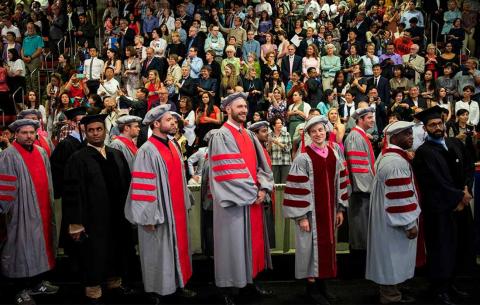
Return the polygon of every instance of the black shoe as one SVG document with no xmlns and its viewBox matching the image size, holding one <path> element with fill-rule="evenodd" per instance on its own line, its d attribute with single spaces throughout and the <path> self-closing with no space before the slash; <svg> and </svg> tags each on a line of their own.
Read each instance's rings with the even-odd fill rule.
<svg viewBox="0 0 480 305">
<path fill-rule="evenodd" d="M 114 295 L 119 297 L 123 297 L 130 296 L 138 294 L 138 293 L 139 292 L 134 289 L 127 286 L 122 286 L 114 288 L 108 290 L 109 292 L 110 293 Z"/>
<path fill-rule="evenodd" d="M 256 285 L 253 285 L 254 292 L 259 296 L 264 297 L 268 297 L 273 295 L 273 291 L 265 288 L 263 288 L 255 284 Z"/>
<path fill-rule="evenodd" d="M 319 292 L 317 287 L 316 287 L 315 283 L 311 282 L 307 282 L 306 295 L 307 297 L 312 303 L 322 305 L 330 305 L 330 304 L 326 298 Z"/>
<path fill-rule="evenodd" d="M 329 302 L 333 302 L 338 301 L 338 297 L 334 294 L 330 292 L 325 281 L 326 280 L 318 280 L 315 282 L 319 291 Z"/>
<path fill-rule="evenodd" d="M 438 295 L 437 293 L 436 299 L 439 304 L 450 305 L 456 305 L 451 299 L 448 293 L 439 293 Z"/>
<path fill-rule="evenodd" d="M 15 304 L 18 305 L 36 305 L 36 303 L 27 291 L 28 290 L 23 290 L 15 296 Z"/>
<path fill-rule="evenodd" d="M 51 284 L 50 282 L 46 281 L 42 281 L 42 282 L 32 289 L 27 290 L 28 294 L 31 295 L 49 295 L 58 293 L 59 287 Z"/>
<path fill-rule="evenodd" d="M 181 288 L 176 291 L 175 295 L 184 298 L 192 298 L 196 297 L 197 293 L 191 290 L 183 288 Z"/>
<path fill-rule="evenodd" d="M 225 305 L 235 305 L 235 303 L 232 297 L 230 296 L 225 295 L 224 297 L 223 295 L 223 300 Z"/>
<path fill-rule="evenodd" d="M 455 296 L 461 298 L 465 299 L 470 297 L 470 294 L 464 291 L 460 290 L 454 285 L 453 284 L 450 288 L 450 293 Z"/>
</svg>

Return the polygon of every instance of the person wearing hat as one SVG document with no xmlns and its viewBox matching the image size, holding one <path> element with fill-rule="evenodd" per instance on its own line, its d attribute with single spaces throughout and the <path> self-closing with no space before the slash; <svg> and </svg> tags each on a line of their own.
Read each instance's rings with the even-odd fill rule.
<svg viewBox="0 0 480 305">
<path fill-rule="evenodd" d="M 274 222 L 275 216 L 275 188 L 273 188 L 271 194 L 267 195 L 263 203 L 265 215 L 265 219 L 268 233 L 269 243 L 271 249 L 275 248 L 275 226 Z M 264 155 L 271 170 L 272 168 L 272 161 L 268 151 L 266 147 L 270 144 L 270 129 L 269 131 L 270 124 L 266 121 L 260 121 L 253 124 L 248 127 L 249 130 L 255 133 L 255 135 L 259 141 L 262 146 Z M 288 134 L 286 134 L 285 137 L 290 143 L 290 138 Z M 278 118 L 273 121 L 277 123 Z M 290 156 L 290 149 L 287 150 Z"/>
<path fill-rule="evenodd" d="M 83 116 L 80 122 L 84 129 L 86 143 L 69 158 L 65 167 L 64 191 L 62 198 L 63 220 L 68 226 L 68 232 L 71 238 L 76 242 L 83 284 L 85 288 L 86 301 L 90 303 L 100 302 L 103 292 L 101 284 L 106 282 L 106 287 L 115 297 L 119 297 L 131 294 L 132 290 L 127 288 L 122 284 L 122 280 L 126 274 L 127 264 L 132 262 L 134 255 L 134 244 L 132 240 L 132 227 L 126 220 L 124 216 L 124 206 L 131 177 L 127 161 L 121 152 L 104 144 L 106 136 L 105 114 Z"/>
<path fill-rule="evenodd" d="M 413 162 L 413 168 L 419 187 L 425 232 L 425 241 L 427 256 L 427 273 L 437 302 L 441 304 L 454 304 L 452 297 L 466 298 L 468 294 L 454 286 L 455 273 L 459 270 L 472 270 L 475 260 L 472 250 L 472 214 L 469 206 L 471 199 L 472 167 L 465 157 L 463 144 L 456 138 L 445 138 L 445 129 L 442 117 L 443 108 L 435 106 L 414 115 L 423 122 L 427 135 L 424 143 L 416 150 Z"/>
<path fill-rule="evenodd" d="M 124 115 L 117 120 L 117 126 L 121 135 L 116 136 L 114 140 L 110 143 L 110 147 L 114 148 L 122 152 L 129 166 L 130 170 L 133 168 L 134 159 L 138 149 L 134 141 L 138 136 L 140 132 L 140 125 L 142 121 L 142 118 L 130 115 Z"/>
<path fill-rule="evenodd" d="M 352 262 L 359 270 L 362 274 L 365 264 L 365 254 L 367 238 L 367 229 L 369 210 L 369 200 L 373 178 L 375 174 L 375 154 L 370 140 L 371 136 L 366 131 L 374 127 L 375 123 L 375 108 L 371 107 L 357 108 L 350 117 L 355 121 L 356 125 L 347 136 L 344 143 L 345 151 L 345 155 L 350 175 L 350 181 L 352 185 L 352 192 L 349 203 L 348 215 L 349 225 L 349 245 L 351 250 Z"/>
<path fill-rule="evenodd" d="M 253 284 L 254 280 L 260 272 L 267 268 L 271 268 L 271 260 L 267 235 L 267 228 L 264 219 L 262 204 L 267 194 L 271 194 L 274 184 L 273 175 L 263 152 L 263 147 L 252 131 L 245 130 L 243 126 L 246 122 L 248 109 L 247 104 L 247 94 L 242 92 L 236 92 L 223 99 L 221 105 L 228 115 L 228 119 L 209 142 L 210 170 L 210 185 L 213 198 L 214 222 L 214 243 L 215 283 L 221 290 L 226 304 L 234 304 L 232 297 L 237 288 L 242 288 L 248 285 L 252 293 L 258 296 L 270 296 L 273 292 Z"/>
<path fill-rule="evenodd" d="M 336 256 L 336 243 L 335 230 L 343 224 L 343 214 L 348 203 L 349 189 L 348 175 L 346 175 L 343 158 L 338 151 L 328 144 L 327 132 L 329 121 L 323 116 L 315 116 L 305 123 L 305 132 L 310 136 L 312 143 L 305 148 L 305 152 L 299 153 L 292 163 L 286 183 L 283 205 L 284 217 L 294 219 L 296 232 L 295 279 L 306 279 L 307 291 L 307 296 L 320 304 L 328 304 L 327 299 L 332 302 L 336 297 L 328 292 L 325 280 L 336 277 L 337 273 Z"/>
<path fill-rule="evenodd" d="M 370 213 L 368 221 L 366 278 L 378 284 L 381 304 L 396 303 L 414 303 L 414 299 L 403 295 L 398 288 L 398 285 L 413 277 L 415 272 L 417 249 L 418 221 L 421 210 L 419 204 L 419 193 L 417 189 L 410 158 L 407 152 L 413 146 L 413 122 L 399 121 L 387 125 L 384 131 L 387 143 L 387 147 L 376 163 L 377 172 L 373 180 L 373 185 L 370 200 Z"/>
<path fill-rule="evenodd" d="M 50 139 L 43 134 L 41 134 L 37 132 L 37 139 L 34 144 L 39 146 L 43 148 L 46 152 L 48 157 L 50 157 L 52 152 L 54 148 L 54 146 Z M 18 119 L 28 119 L 35 120 L 39 122 L 41 122 L 40 121 L 42 117 L 42 113 L 37 109 L 25 109 L 20 112 L 17 116 Z"/>
<path fill-rule="evenodd" d="M 42 294 L 55 294 L 59 288 L 44 280 L 46 272 L 52 270 L 55 266 L 56 239 L 53 206 L 52 180 L 49 161 L 46 152 L 40 147 L 34 144 L 36 137 L 36 131 L 39 127 L 39 121 L 28 119 L 19 119 L 8 126 L 15 134 L 15 141 L 6 149 L 0 153 L 0 214 L 8 214 L 6 225 L 7 238 L 0 252 L 0 257 L 2 274 L 8 278 L 17 280 L 17 294 L 15 298 L 16 304 L 35 304 L 32 296 Z"/>
<path fill-rule="evenodd" d="M 175 293 L 179 296 L 189 298 L 194 297 L 196 293 L 185 288 L 192 275 L 192 267 L 188 228 L 188 217 L 187 213 L 191 206 L 182 157 L 178 147 L 168 138 L 176 133 L 175 120 L 170 110 L 170 104 L 155 106 L 146 114 L 143 124 L 149 127 L 153 132 L 151 137 L 138 150 L 133 166 L 131 184 L 125 207 L 125 216 L 129 222 L 138 226 L 139 253 L 142 269 L 144 290 L 158 300 L 162 296 L 170 295 Z"/>
</svg>

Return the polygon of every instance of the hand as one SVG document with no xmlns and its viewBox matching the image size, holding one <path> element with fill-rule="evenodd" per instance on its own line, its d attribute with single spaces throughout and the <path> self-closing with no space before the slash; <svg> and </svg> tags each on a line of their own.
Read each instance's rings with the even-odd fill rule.
<svg viewBox="0 0 480 305">
<path fill-rule="evenodd" d="M 310 232 L 310 227 L 308 218 L 303 218 L 305 219 L 301 219 L 298 223 L 301 230 L 302 231 L 306 232 Z"/>
<path fill-rule="evenodd" d="M 418 229 L 416 226 L 406 231 L 406 235 L 408 239 L 415 239 L 418 235 Z"/>
<path fill-rule="evenodd" d="M 336 213 L 336 228 L 339 228 L 343 223 L 344 219 L 343 212 L 340 211 Z"/>
<path fill-rule="evenodd" d="M 464 196 L 462 200 L 462 201 L 466 207 L 467 206 L 468 206 L 473 197 L 472 196 L 469 192 L 467 187 L 465 185 L 464 192 Z"/>
<path fill-rule="evenodd" d="M 151 233 L 155 231 L 156 230 L 156 226 L 154 225 L 145 225 L 144 224 L 143 229 L 146 231 Z"/>
<path fill-rule="evenodd" d="M 193 175 L 192 178 L 194 181 L 198 183 L 200 180 L 200 176 L 198 175 Z"/>
<path fill-rule="evenodd" d="M 74 227 L 76 232 L 72 233 L 69 233 L 71 237 L 74 241 L 78 241 L 80 238 L 83 232 L 85 232 L 85 227 L 84 229 L 83 225 L 77 224 L 75 225 L 69 225 L 70 229 Z"/>
<path fill-rule="evenodd" d="M 261 190 L 258 192 L 257 199 L 255 202 L 255 204 L 259 204 L 263 203 L 265 199 L 266 193 L 264 190 Z"/>
</svg>

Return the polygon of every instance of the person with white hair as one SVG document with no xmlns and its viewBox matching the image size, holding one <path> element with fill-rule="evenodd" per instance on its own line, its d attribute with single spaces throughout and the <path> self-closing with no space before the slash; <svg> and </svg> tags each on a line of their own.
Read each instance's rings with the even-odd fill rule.
<svg viewBox="0 0 480 305">
<path fill-rule="evenodd" d="M 326 56 L 322 56 L 320 65 L 322 73 L 322 82 L 323 90 L 332 89 L 332 85 L 336 72 L 341 70 L 341 61 L 339 56 L 334 55 L 336 48 L 333 44 L 326 44 L 326 52 L 327 52 Z"/>
</svg>

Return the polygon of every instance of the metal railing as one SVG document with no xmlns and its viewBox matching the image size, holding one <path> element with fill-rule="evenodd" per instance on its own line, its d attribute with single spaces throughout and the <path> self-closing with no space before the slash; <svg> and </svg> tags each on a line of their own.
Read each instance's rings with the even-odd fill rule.
<svg viewBox="0 0 480 305">
<path fill-rule="evenodd" d="M 60 39 L 57 43 L 57 49 L 59 54 L 60 54 L 64 53 L 65 47 L 65 38 Z M 60 49 L 60 44 L 63 43 L 63 50 Z M 52 57 L 53 59 L 53 54 Z"/>
<path fill-rule="evenodd" d="M 440 25 L 437 21 L 433 20 L 432 20 L 430 24 L 430 28 L 431 40 L 432 44 L 434 41 L 437 46 L 437 43 L 438 33 L 440 29 Z M 436 32 L 434 37 L 433 31 L 434 32 L 433 28 L 433 24 L 436 24 Z M 435 41 L 434 39 L 435 36 Z"/>
<path fill-rule="evenodd" d="M 21 101 L 22 107 L 23 110 L 25 107 L 24 99 L 25 91 L 23 87 L 20 87 L 16 89 L 12 95 L 12 99 L 14 106 L 14 108 L 16 112 L 16 114 L 18 113 L 16 105 L 16 96 L 17 96 L 19 91 L 21 91 L 22 97 Z"/>
<path fill-rule="evenodd" d="M 38 99 L 40 99 L 41 95 L 40 77 L 39 68 L 35 68 L 31 73 L 30 71 L 30 79 L 33 86 L 33 82 L 36 81 L 38 86 L 38 90 L 37 94 Z M 34 80 L 34 74 L 37 73 L 36 80 Z M 31 84 L 26 84 L 29 85 Z"/>
</svg>

